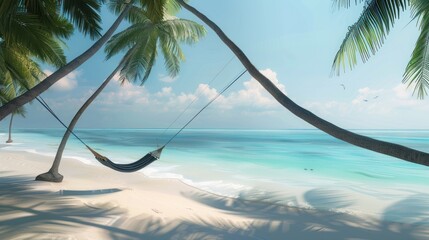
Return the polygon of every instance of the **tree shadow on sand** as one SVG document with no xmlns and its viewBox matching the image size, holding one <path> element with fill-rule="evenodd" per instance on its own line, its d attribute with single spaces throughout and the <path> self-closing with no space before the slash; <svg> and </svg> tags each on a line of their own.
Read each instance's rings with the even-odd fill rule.
<svg viewBox="0 0 429 240">
<path fill-rule="evenodd" d="M 150 215 L 146 214 L 132 217 L 128 216 L 125 211 L 111 204 L 86 205 L 71 196 L 63 195 L 57 192 L 35 190 L 35 186 L 39 183 L 26 176 L 9 176 L 4 172 L 0 172 L 0 239 L 58 239 L 63 238 L 72 239 L 88 238 L 87 233 L 90 229 L 103 232 L 103 239 L 129 240 L 134 239 L 210 240 L 225 239 L 243 240 L 260 239 L 280 240 L 289 239 L 383 239 L 428 239 L 429 197 L 421 195 L 413 195 L 386 208 L 381 221 L 377 219 L 323 210 L 316 210 L 291 207 L 276 203 L 272 204 L 272 199 L 278 199 L 279 195 L 267 193 L 249 200 L 229 198 L 197 191 L 181 193 L 184 197 L 209 207 L 218 209 L 222 212 L 234 217 L 227 219 L 210 216 L 205 213 L 193 212 L 178 219 L 164 219 L 161 214 Z M 352 202 L 344 195 L 334 192 L 315 189 L 304 194 L 310 204 L 323 203 L 324 207 L 346 207 Z M 399 223 L 405 219 L 407 224 Z M 413 205 L 413 209 L 406 208 Z"/>
<path fill-rule="evenodd" d="M 115 228 L 102 224 L 125 212 L 121 209 L 109 203 L 102 204 L 85 205 L 79 200 L 67 196 L 63 196 L 56 192 L 35 190 L 35 186 L 40 183 L 27 176 L 5 176 L 7 172 L 0 172 L 0 239 L 54 239 L 75 235 L 79 233 L 79 229 L 85 227 L 89 226 L 95 229 L 105 230 L 109 232 L 119 232 L 125 235 L 133 234 L 129 231 Z"/>
<path fill-rule="evenodd" d="M 154 216 L 142 215 L 131 218 L 122 218 L 115 222 L 114 226 L 134 230 L 134 236 L 125 236 L 119 233 L 112 232 L 109 236 L 113 239 L 181 239 L 194 240 L 201 239 L 205 240 L 230 239 L 238 240 L 253 239 L 268 239 L 272 240 L 297 239 L 325 239 L 329 240 L 344 239 L 408 239 L 428 239 L 429 233 L 429 224 L 426 220 L 429 212 L 429 205 L 424 196 L 418 195 L 401 201 L 386 208 L 381 220 L 324 210 L 304 209 L 272 203 L 271 199 L 278 199 L 278 195 L 273 193 L 266 193 L 259 199 L 253 197 L 252 201 L 218 196 L 211 194 L 199 192 L 187 192 L 181 194 L 186 198 L 191 199 L 201 204 L 218 209 L 225 213 L 244 217 L 249 220 L 234 221 L 217 217 L 199 217 L 197 213 L 192 217 L 179 220 L 165 221 Z M 314 189 L 307 192 L 305 196 L 309 202 L 326 209 L 351 206 L 352 200 L 347 196 L 338 192 L 322 189 Z M 410 212 L 403 208 L 411 202 L 418 210 Z M 400 223 L 401 220 L 407 220 L 408 224 Z M 402 216 L 408 219 L 398 218 Z M 414 221 L 410 222 L 411 217 Z"/>
<path fill-rule="evenodd" d="M 305 209 L 276 204 L 269 205 L 270 194 L 266 194 L 262 199 L 250 201 L 217 196 L 217 198 L 210 194 L 196 193 L 184 193 L 183 195 L 198 202 L 221 210 L 227 213 L 246 217 L 254 220 L 247 228 L 253 235 L 263 239 L 381 239 L 428 239 L 429 233 L 427 229 L 429 229 L 429 203 L 428 196 L 413 196 L 386 208 L 382 217 L 383 222 L 378 219 L 324 210 Z M 309 203 L 315 204 L 326 209 L 349 206 L 352 202 L 346 195 L 320 189 L 309 190 L 304 195 Z M 404 206 L 409 206 L 415 206 L 415 210 L 408 211 Z M 401 223 L 402 220 L 408 220 L 407 223 Z M 415 221 L 409 221 L 411 217 Z"/>
</svg>

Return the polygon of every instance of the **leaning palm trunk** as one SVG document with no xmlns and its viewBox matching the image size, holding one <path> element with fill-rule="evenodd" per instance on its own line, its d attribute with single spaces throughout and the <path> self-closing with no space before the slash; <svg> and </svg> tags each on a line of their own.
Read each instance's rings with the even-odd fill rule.
<svg viewBox="0 0 429 240">
<path fill-rule="evenodd" d="M 4 105 L 0 107 L 0 120 L 1 120 L 12 112 L 35 98 L 45 91 L 60 79 L 68 74 L 77 68 L 85 62 L 95 54 L 109 39 L 116 30 L 119 25 L 132 7 L 132 4 L 128 3 L 116 20 L 104 35 L 98 40 L 87 50 L 67 64 L 56 71 L 34 87 L 20 96 L 15 98 L 9 102 Z"/>
<path fill-rule="evenodd" d="M 429 166 L 429 154 L 400 145 L 378 140 L 357 134 L 341 128 L 319 117 L 298 105 L 290 99 L 282 92 L 267 78 L 259 72 L 239 47 L 227 37 L 223 31 L 213 22 L 204 15 L 194 8 L 185 3 L 183 0 L 177 0 L 181 5 L 199 18 L 211 28 L 212 28 L 224 43 L 230 48 L 252 76 L 282 105 L 292 113 L 315 127 L 336 138 L 357 146 L 373 151 L 422 165 Z"/>
<path fill-rule="evenodd" d="M 59 146 L 52 166 L 48 172 L 41 174 L 36 177 L 36 180 L 54 182 L 60 182 L 63 180 L 63 176 L 59 172 L 59 167 L 62 157 L 63 152 L 65 148 L 70 135 L 79 119 L 84 112 L 95 99 L 104 89 L 113 78 L 117 72 L 121 69 L 122 65 L 123 64 L 119 64 L 115 70 L 111 73 L 94 93 L 87 100 L 81 107 L 71 121 L 65 133 Z"/>
<path fill-rule="evenodd" d="M 9 125 L 9 132 L 8 141 L 7 139 L 6 143 L 12 143 L 13 141 L 11 137 L 12 126 L 14 114 L 12 112 Z"/>
</svg>

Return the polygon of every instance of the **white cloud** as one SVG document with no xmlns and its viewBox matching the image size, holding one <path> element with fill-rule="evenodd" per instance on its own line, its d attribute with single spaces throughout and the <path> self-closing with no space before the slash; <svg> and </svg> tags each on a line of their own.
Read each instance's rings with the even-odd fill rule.
<svg viewBox="0 0 429 240">
<path fill-rule="evenodd" d="M 365 103 L 374 99 L 376 99 L 385 91 L 382 89 L 375 90 L 373 89 L 368 88 L 370 87 L 366 87 L 358 90 L 358 96 L 354 99 L 352 101 L 353 104 L 358 104 Z"/>
<path fill-rule="evenodd" d="M 262 86 L 262 85 L 253 78 L 243 83 L 244 88 L 236 92 L 233 92 L 226 97 L 226 101 L 232 106 L 237 107 L 256 107 L 260 109 L 271 109 L 277 106 L 279 106 L 277 102 Z M 284 85 L 280 83 L 275 72 L 270 69 L 262 70 L 260 72 L 275 84 L 283 93 L 287 94 L 286 90 Z"/>
<path fill-rule="evenodd" d="M 190 102 L 195 101 L 193 106 L 197 108 L 202 106 L 218 95 L 219 91 L 215 88 L 213 88 L 206 84 L 199 84 L 197 88 L 194 92 L 187 92 L 175 93 L 171 87 L 164 87 L 159 92 L 151 93 L 146 91 L 144 87 L 140 87 L 129 84 L 126 84 L 121 87 L 117 84 L 110 91 L 105 93 L 101 101 L 104 104 L 111 104 L 122 103 L 130 105 L 134 103 L 144 104 L 153 108 L 166 111 L 171 110 L 175 110 L 179 111 L 187 107 Z M 242 90 L 234 91 L 218 97 L 211 107 L 225 110 L 239 108 L 258 108 L 259 111 L 270 110 L 279 105 L 255 79 L 251 78 L 250 80 L 244 82 Z M 281 91 L 285 92 L 285 86 L 280 83 L 275 72 L 270 69 L 260 71 L 271 80 Z"/>
<path fill-rule="evenodd" d="M 103 105 L 110 105 L 119 104 L 124 105 L 143 104 L 149 103 L 148 94 L 144 87 L 140 86 L 136 86 L 126 81 L 122 84 L 119 82 L 115 81 L 113 86 L 110 88 L 111 90 L 103 94 L 99 101 Z"/>
<path fill-rule="evenodd" d="M 385 89 L 373 89 L 369 87 L 362 88 L 357 90 L 357 96 L 351 101 L 324 101 L 305 103 L 304 106 L 311 111 L 322 117 L 329 119 L 335 119 L 335 122 L 345 124 L 346 127 L 357 128 L 407 128 L 409 123 L 402 122 L 399 120 L 418 112 L 424 113 L 429 111 L 429 105 L 427 101 L 419 100 L 412 96 L 409 89 L 407 90 L 405 85 L 400 84 L 393 87 Z M 415 120 L 416 123 L 421 120 Z"/>
<path fill-rule="evenodd" d="M 156 96 L 161 97 L 166 96 L 170 96 L 172 93 L 172 88 L 170 87 L 163 87 L 161 91 L 156 93 Z"/>
<path fill-rule="evenodd" d="M 393 90 L 396 96 L 401 99 L 409 99 L 411 97 L 411 93 L 409 89 L 407 89 L 407 85 L 403 84 L 399 84 L 393 88 Z"/>
<path fill-rule="evenodd" d="M 62 78 L 54 84 L 51 88 L 52 89 L 56 91 L 69 91 L 77 87 L 78 83 L 76 78 L 81 74 L 77 71 L 73 71 L 70 73 Z M 53 72 L 49 70 L 44 70 L 44 73 L 48 76 L 52 74 Z"/>
<path fill-rule="evenodd" d="M 177 77 L 173 77 L 166 75 L 158 75 L 160 81 L 167 83 L 171 83 L 177 80 L 179 78 Z"/>
</svg>

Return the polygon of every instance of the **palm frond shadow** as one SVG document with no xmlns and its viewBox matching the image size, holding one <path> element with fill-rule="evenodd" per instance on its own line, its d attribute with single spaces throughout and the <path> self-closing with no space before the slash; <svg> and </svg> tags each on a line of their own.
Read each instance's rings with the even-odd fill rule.
<svg viewBox="0 0 429 240">
<path fill-rule="evenodd" d="M 182 195 L 201 204 L 218 209 L 224 213 L 245 218 L 225 219 L 221 217 L 209 216 L 205 213 L 200 214 L 196 212 L 188 216 L 184 216 L 179 219 L 165 219 L 160 215 L 141 215 L 130 217 L 125 211 L 111 204 L 102 204 L 94 206 L 84 205 L 73 197 L 61 195 L 57 192 L 42 191 L 34 189 L 36 183 L 31 178 L 24 176 L 4 176 L 9 173 L 0 172 L 0 239 L 27 238 L 48 238 L 64 236 L 74 236 L 78 233 L 80 228 L 102 230 L 107 234 L 105 238 L 116 239 L 234 239 L 238 240 L 253 239 L 396 239 L 426 239 L 429 235 L 428 229 L 429 203 L 428 196 L 415 194 L 386 208 L 381 221 L 329 211 L 298 208 L 280 204 L 279 195 L 274 193 L 266 193 L 259 196 L 255 196 L 250 200 L 229 198 L 201 192 L 187 192 Z M 341 194 L 319 189 L 309 190 L 305 195 L 310 204 L 325 199 L 323 207 L 347 206 L 351 201 Z M 408 220 L 413 223 L 405 224 L 392 221 Z M 414 203 L 415 209 L 405 209 L 410 203 Z M 241 196 L 250 196 L 247 192 Z M 287 203 L 292 201 L 295 199 L 287 199 Z M 266 204 L 270 202 L 275 202 L 275 204 Z M 335 200 L 329 198 L 340 198 Z"/>
<path fill-rule="evenodd" d="M 314 189 L 307 191 L 304 195 L 304 199 L 313 207 L 326 210 L 337 209 L 345 208 L 353 205 L 354 201 L 348 197 L 348 195 L 338 190 L 330 189 L 326 189 Z"/>
<path fill-rule="evenodd" d="M 217 218 L 213 218 L 205 219 L 197 218 L 190 220 L 184 219 L 169 221 L 167 223 L 160 218 L 148 215 L 140 215 L 132 218 L 122 218 L 116 221 L 114 225 L 116 227 L 131 229 L 137 233 L 133 236 L 125 236 L 119 233 L 113 232 L 110 234 L 110 238 L 115 240 L 136 239 L 157 239 L 161 240 L 166 239 L 203 240 L 213 240 L 228 239 L 241 240 L 266 239 L 253 235 L 252 232 L 238 225 L 231 221 Z"/>
<path fill-rule="evenodd" d="M 413 232 L 422 239 L 427 239 L 429 235 L 429 194 L 415 194 L 401 200 L 390 206 L 386 208 L 382 217 L 383 220 L 386 221 L 397 222 L 391 226 L 400 231 L 408 231 Z M 404 222 L 409 224 L 403 224 Z M 390 227 L 388 226 L 382 226 L 385 227 Z"/>
<path fill-rule="evenodd" d="M 59 236 L 77 233 L 79 228 L 90 226 L 111 232 L 119 232 L 125 235 L 133 235 L 133 233 L 127 230 L 112 228 L 102 223 L 126 212 L 110 204 L 100 204 L 94 207 L 84 205 L 79 201 L 71 197 L 63 196 L 56 192 L 35 190 L 35 185 L 41 183 L 35 182 L 32 178 L 25 176 L 4 176 L 8 173 L 0 172 L 0 239 L 11 239 L 23 237 L 27 239 L 38 238 L 50 238 L 47 236 Z M 64 232 L 64 227 L 60 226 L 66 226 L 69 231 Z"/>
<path fill-rule="evenodd" d="M 284 239 L 286 235 L 292 239 L 405 239 L 427 239 L 429 235 L 429 223 L 428 219 L 429 213 L 429 197 L 418 195 L 401 201 L 386 208 L 381 219 L 355 216 L 349 214 L 330 211 L 325 209 L 343 208 L 350 205 L 354 202 L 344 194 L 324 189 L 314 189 L 303 194 L 308 203 L 319 210 L 298 208 L 279 204 L 266 205 L 270 202 L 270 196 L 278 197 L 276 193 L 266 194 L 260 199 L 244 200 L 218 196 L 214 197 L 212 194 L 196 192 L 192 193 L 181 193 L 186 197 L 203 204 L 219 209 L 228 213 L 246 217 L 255 220 L 246 228 L 255 236 L 262 236 L 269 239 Z M 410 212 L 403 208 L 410 203 L 415 204 L 416 210 Z M 220 219 L 216 221 L 200 221 L 207 225 L 211 222 L 218 223 L 225 220 Z M 399 223 L 403 220 L 410 220 L 411 217 L 415 222 Z M 405 211 L 409 215 L 404 215 Z"/>
<path fill-rule="evenodd" d="M 288 208 L 284 205 L 277 203 L 279 202 L 278 198 L 279 198 L 278 194 L 265 192 L 263 196 L 260 196 L 247 193 L 242 193 L 239 198 L 230 198 L 226 197 L 218 196 L 214 197 L 212 194 L 206 193 L 190 192 L 182 193 L 183 196 L 191 199 L 197 202 L 202 203 L 215 208 L 234 214 L 239 215 L 244 215 L 248 217 L 257 218 L 266 218 L 267 214 L 269 214 L 272 220 L 283 219 L 286 213 L 290 213 Z M 296 205 L 296 199 L 288 199 L 288 202 L 293 201 Z M 295 209 L 298 211 L 301 209 L 297 208 Z M 240 198 L 244 196 L 246 198 Z"/>
</svg>

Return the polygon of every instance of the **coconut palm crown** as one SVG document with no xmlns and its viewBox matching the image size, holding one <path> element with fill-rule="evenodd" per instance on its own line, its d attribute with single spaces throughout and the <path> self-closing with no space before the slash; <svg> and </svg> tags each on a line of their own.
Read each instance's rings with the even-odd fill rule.
<svg viewBox="0 0 429 240">
<path fill-rule="evenodd" d="M 107 44 L 105 49 L 108 59 L 121 52 L 125 52 L 125 56 L 122 61 L 122 66 L 120 70 L 120 82 L 127 80 L 134 82 L 139 81 L 141 85 L 147 80 L 154 65 L 158 52 L 159 48 L 163 55 L 166 69 L 171 76 L 176 76 L 180 70 L 180 64 L 185 58 L 179 43 L 193 44 L 205 35 L 206 31 L 203 26 L 192 21 L 178 18 L 167 14 L 165 10 L 161 14 L 154 10 L 156 7 L 147 5 L 145 9 L 136 7 L 130 10 L 129 21 L 131 22 L 131 26 L 112 37 Z"/>
</svg>

